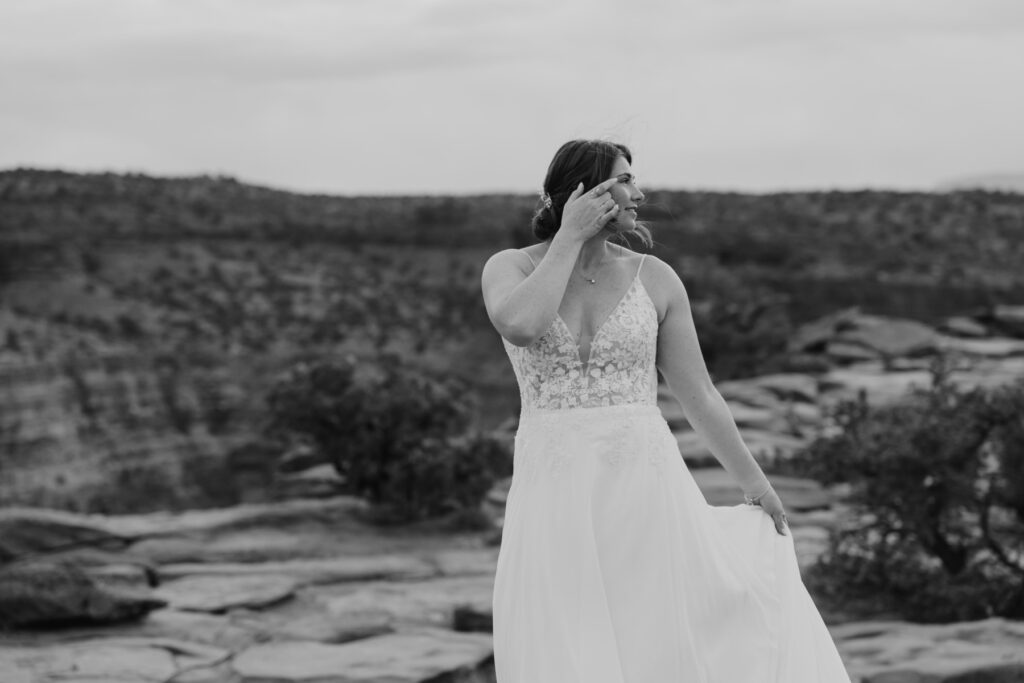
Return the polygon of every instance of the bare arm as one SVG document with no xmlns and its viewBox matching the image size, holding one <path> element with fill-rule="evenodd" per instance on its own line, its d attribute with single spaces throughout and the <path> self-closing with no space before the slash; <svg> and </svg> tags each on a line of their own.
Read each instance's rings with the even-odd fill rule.
<svg viewBox="0 0 1024 683">
<path fill-rule="evenodd" d="M 499 333 L 512 344 L 526 346 L 544 333 L 555 317 L 582 243 L 559 240 L 556 234 L 548 251 L 531 273 L 527 256 L 515 249 L 508 249 L 493 255 L 485 264 L 481 278 L 485 305 L 490 320 Z"/>
<path fill-rule="evenodd" d="M 781 502 L 771 488 L 767 478 L 743 441 L 730 410 L 711 380 L 700 349 L 689 300 L 685 287 L 673 269 L 662 261 L 649 258 L 656 266 L 659 286 L 666 292 L 667 307 L 659 327 L 656 362 L 670 390 L 680 403 L 691 426 L 708 445 L 713 454 L 747 495 L 753 497 L 763 496 L 761 505 L 774 518 L 778 531 L 782 533 L 785 517 Z"/>
<path fill-rule="evenodd" d="M 485 306 L 492 324 L 503 337 L 515 345 L 526 346 L 545 332 L 556 315 L 581 247 L 586 240 L 597 234 L 616 213 L 618 207 L 606 194 L 607 189 L 619 179 L 613 178 L 599 184 L 584 195 L 582 184 L 571 195 L 563 210 L 562 224 L 541 261 L 533 271 L 529 272 L 529 259 L 517 250 L 510 249 L 493 254 L 484 265 L 481 282 Z"/>
</svg>

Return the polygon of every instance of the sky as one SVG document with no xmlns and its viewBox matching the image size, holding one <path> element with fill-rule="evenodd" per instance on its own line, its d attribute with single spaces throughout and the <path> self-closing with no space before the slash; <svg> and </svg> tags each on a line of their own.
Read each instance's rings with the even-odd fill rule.
<svg viewBox="0 0 1024 683">
<path fill-rule="evenodd" d="M 0 169 L 27 167 L 172 175 L 229 175 L 246 182 L 298 191 L 348 195 L 511 192 L 537 192 L 555 150 L 568 139 L 608 138 L 630 145 L 641 187 L 749 191 L 886 188 L 927 190 L 956 179 L 994 173 L 1024 173 L 1024 3 L 1019 0 L 387 0 L 4 0 L 0 5 Z"/>
</svg>

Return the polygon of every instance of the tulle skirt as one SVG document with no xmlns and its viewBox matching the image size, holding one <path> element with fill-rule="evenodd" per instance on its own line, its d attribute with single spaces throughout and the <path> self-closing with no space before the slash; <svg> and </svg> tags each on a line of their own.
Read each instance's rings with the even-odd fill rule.
<svg viewBox="0 0 1024 683">
<path fill-rule="evenodd" d="M 493 595 L 494 656 L 498 683 L 850 683 L 832 639 L 802 582 L 791 537 L 778 534 L 771 519 L 759 508 L 741 504 L 729 507 L 709 506 L 681 457 L 675 439 L 656 406 L 628 405 L 524 413 L 516 435 L 513 478 L 507 500 Z"/>
</svg>

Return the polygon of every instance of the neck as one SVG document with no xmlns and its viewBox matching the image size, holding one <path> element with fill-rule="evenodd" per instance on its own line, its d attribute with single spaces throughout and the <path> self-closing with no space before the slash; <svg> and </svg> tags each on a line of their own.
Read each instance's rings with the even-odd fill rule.
<svg viewBox="0 0 1024 683">
<path fill-rule="evenodd" d="M 585 242 L 582 247 L 577 260 L 579 267 L 584 271 L 589 273 L 599 267 L 599 265 L 608 259 L 613 252 L 613 248 L 607 243 L 607 235 L 602 231 Z"/>
</svg>

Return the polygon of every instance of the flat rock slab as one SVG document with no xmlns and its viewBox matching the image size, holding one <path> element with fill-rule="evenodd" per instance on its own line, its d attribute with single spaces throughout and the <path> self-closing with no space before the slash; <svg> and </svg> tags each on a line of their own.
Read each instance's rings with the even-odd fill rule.
<svg viewBox="0 0 1024 683">
<path fill-rule="evenodd" d="M 946 319 L 939 327 L 940 330 L 958 337 L 969 338 L 979 338 L 989 336 L 989 331 L 987 327 L 973 318 L 962 316 L 954 316 Z"/>
<path fill-rule="evenodd" d="M 467 634 L 438 630 L 432 632 L 391 634 L 340 645 L 328 645 L 316 643 L 275 643 L 250 648 L 236 657 L 232 666 L 242 683 L 381 683 L 419 683 L 461 673 L 466 676 L 479 671 L 482 676 L 493 667 L 492 635 Z"/>
<path fill-rule="evenodd" d="M 279 482 L 283 483 L 286 488 L 294 486 L 300 492 L 305 484 L 310 487 L 309 492 L 317 494 L 329 492 L 333 495 L 339 494 L 339 487 L 344 485 L 346 481 L 332 464 L 323 463 L 302 470 L 284 474 L 279 478 Z"/>
<path fill-rule="evenodd" d="M 947 351 L 955 351 L 969 355 L 997 358 L 1024 355 L 1024 340 L 1004 337 L 968 339 L 946 336 L 942 336 L 940 340 L 940 348 Z"/>
<path fill-rule="evenodd" d="M 153 611 L 144 620 L 131 624 L 92 626 L 74 626 L 60 629 L 0 632 L 0 651 L 13 647 L 36 647 L 51 646 L 86 640 L 93 642 L 123 642 L 128 639 L 145 639 L 194 644 L 203 647 L 213 647 L 237 652 L 254 645 L 275 641 L 298 640 L 340 643 L 392 632 L 393 615 L 378 608 L 334 614 L 313 602 L 294 600 L 276 609 L 257 611 L 239 609 L 225 615 L 164 609 Z M 7 679 L 0 675 L 0 683 L 7 683 Z"/>
<path fill-rule="evenodd" d="M 498 548 L 482 548 L 478 549 L 453 550 L 436 552 L 424 558 L 436 566 L 440 574 L 447 577 L 483 575 L 493 575 L 497 564 Z"/>
<path fill-rule="evenodd" d="M 335 644 L 348 642 L 392 632 L 393 616 L 386 610 L 375 606 L 362 610 L 331 614 L 322 609 L 303 608 L 290 615 L 277 614 L 273 611 L 256 612 L 236 611 L 228 617 L 233 627 L 244 629 L 255 637 L 248 645 L 276 641 L 291 641 L 295 640 Z"/>
<path fill-rule="evenodd" d="M 316 599 L 328 612 L 335 615 L 358 614 L 373 609 L 384 610 L 392 616 L 394 623 L 407 626 L 422 626 L 452 629 L 455 625 L 455 611 L 462 607 L 482 615 L 491 615 L 494 581 L 493 568 L 490 574 L 472 577 L 456 577 L 414 582 L 372 582 L 356 586 L 340 586 L 319 590 Z"/>
<path fill-rule="evenodd" d="M 938 335 L 933 328 L 916 321 L 878 316 L 860 315 L 855 320 L 855 328 L 845 329 L 838 333 L 837 339 L 849 343 L 864 346 L 887 356 L 911 356 L 928 354 L 936 351 Z"/>
<path fill-rule="evenodd" d="M 251 528 L 235 530 L 214 535 L 200 540 L 198 549 L 188 549 L 188 546 L 179 546 L 179 550 L 184 548 L 198 559 L 184 561 L 250 563 L 274 561 L 284 561 L 299 557 L 314 557 L 323 543 L 323 530 L 315 530 L 299 529 L 289 526 L 278 528 L 259 526 Z M 156 539 L 151 539 L 140 544 L 142 548 L 151 547 Z M 133 545 L 133 551 L 138 552 L 138 547 Z M 174 545 L 169 549 L 174 552 Z"/>
<path fill-rule="evenodd" d="M 92 579 L 102 586 L 127 589 L 142 592 L 148 592 L 151 586 L 150 581 L 150 576 L 155 574 L 155 569 L 137 564 L 120 563 L 100 566 L 87 566 L 83 569 Z"/>
<path fill-rule="evenodd" d="M 129 542 L 126 538 L 110 531 L 101 524 L 85 516 L 63 511 L 37 508 L 12 507 L 0 510 L 0 564 L 24 556 L 82 546 L 112 550 L 124 548 Z"/>
<path fill-rule="evenodd" d="M 14 671 L 27 676 L 30 681 L 61 681 L 89 683 L 104 683 L 121 681 L 162 683 L 183 668 L 209 665 L 225 658 L 227 653 L 217 649 L 173 641 L 138 638 L 117 640 L 95 640 L 35 647 L 0 647 L 0 672 Z M 4 683 L 20 680 L 17 676 L 3 679 Z"/>
<path fill-rule="evenodd" d="M 839 362 L 844 363 L 853 363 L 863 361 L 871 361 L 880 358 L 880 353 L 857 342 L 838 340 L 832 340 L 826 346 L 825 351 L 826 355 Z"/>
<path fill-rule="evenodd" d="M 812 403 L 817 399 L 818 391 L 817 380 L 813 375 L 798 373 L 775 373 L 752 378 L 748 381 L 754 386 L 765 390 L 776 396 L 779 400 Z"/>
<path fill-rule="evenodd" d="M 928 389 L 932 383 L 931 373 L 926 370 L 913 370 L 887 373 L 880 363 L 871 362 L 852 365 L 842 369 L 834 369 L 821 378 L 820 383 L 825 401 L 846 398 L 855 398 L 860 391 L 864 391 L 868 402 L 875 406 L 902 401 L 909 395 L 913 388 Z M 975 387 L 993 388 L 1010 383 L 1024 376 L 1024 356 L 1009 356 L 1001 358 L 980 358 L 973 362 L 968 369 L 958 370 L 952 373 L 951 380 L 959 386 L 966 388 Z"/>
<path fill-rule="evenodd" d="M 861 391 L 865 392 L 867 400 L 871 405 L 880 405 L 903 400 L 915 386 L 927 390 L 931 385 L 931 375 L 928 371 L 886 372 L 877 370 L 873 363 L 862 366 L 852 366 L 845 369 L 836 369 L 831 371 L 821 379 L 822 390 L 840 398 L 855 398 Z"/>
<path fill-rule="evenodd" d="M 989 683 L 998 683 L 1024 680 L 1024 623 L 994 618 L 981 621 L 936 625 L 915 624 L 897 621 L 881 622 L 854 622 L 832 627 L 831 632 L 854 681 L 865 683 L 934 683 L 975 681 Z"/>
<path fill-rule="evenodd" d="M 1010 384 L 1024 377 L 1024 357 L 1015 356 L 998 359 L 987 359 L 982 362 L 974 363 L 969 370 L 955 372 L 951 378 L 957 385 L 968 388 L 975 387 L 990 389 Z"/>
<path fill-rule="evenodd" d="M 790 337 L 787 347 L 789 351 L 804 351 L 817 352 L 821 350 L 827 342 L 833 338 L 840 329 L 849 329 L 855 325 L 855 321 L 860 315 L 858 307 L 849 307 L 803 324 L 798 327 Z"/>
<path fill-rule="evenodd" d="M 297 581 L 287 576 L 264 574 L 243 576 L 191 576 L 172 581 L 155 591 L 157 596 L 165 600 L 171 607 L 181 610 L 219 613 L 234 608 L 243 607 L 256 609 L 276 604 L 292 597 L 297 587 Z"/>
<path fill-rule="evenodd" d="M 154 537 L 143 539 L 131 547 L 132 554 L 144 557 L 157 564 L 188 563 L 253 563 L 290 560 L 299 557 L 309 558 L 321 556 L 332 548 L 331 543 L 325 543 L 325 535 L 329 533 L 329 525 L 317 529 L 314 522 L 308 528 L 298 529 L 291 525 L 281 528 L 273 528 L 269 526 L 257 526 L 211 534 L 197 534 L 189 536 Z"/>
<path fill-rule="evenodd" d="M 173 579 L 191 576 L 214 576 L 235 577 L 265 575 L 287 576 L 295 580 L 298 585 L 311 585 L 379 579 L 402 580 L 425 578 L 437 575 L 438 570 L 433 563 L 407 555 L 377 555 L 320 559 L 251 563 L 201 563 L 173 564 L 160 567 L 159 574 L 164 579 Z"/>
<path fill-rule="evenodd" d="M 198 533 L 209 533 L 258 525 L 280 528 L 294 522 L 305 522 L 312 517 L 336 519 L 354 517 L 369 507 L 365 501 L 356 497 L 345 495 L 326 500 L 289 500 L 270 503 L 246 504 L 224 509 L 204 510 L 194 510 L 178 513 L 166 512 L 118 516 L 90 515 L 78 516 L 98 525 L 116 535 L 137 538 L 156 536 L 188 535 Z"/>
</svg>

